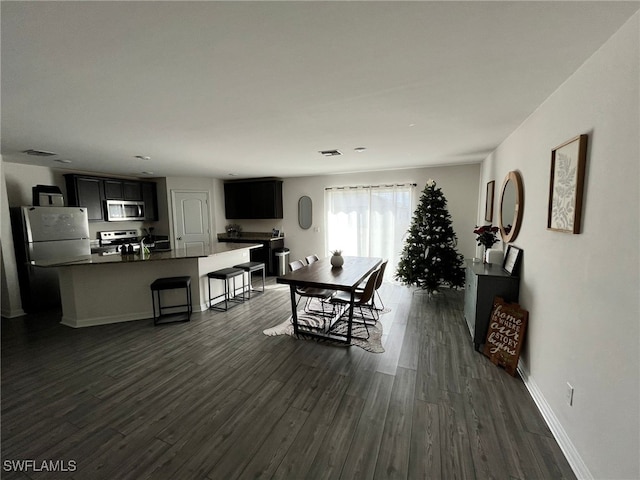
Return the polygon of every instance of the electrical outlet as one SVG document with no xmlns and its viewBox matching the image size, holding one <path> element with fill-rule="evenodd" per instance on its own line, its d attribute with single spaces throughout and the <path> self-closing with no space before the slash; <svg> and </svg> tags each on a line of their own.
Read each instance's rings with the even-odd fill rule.
<svg viewBox="0 0 640 480">
<path fill-rule="evenodd" d="M 571 384 L 567 382 L 567 387 L 566 396 L 567 404 L 572 407 L 573 402 L 574 388 Z"/>
</svg>

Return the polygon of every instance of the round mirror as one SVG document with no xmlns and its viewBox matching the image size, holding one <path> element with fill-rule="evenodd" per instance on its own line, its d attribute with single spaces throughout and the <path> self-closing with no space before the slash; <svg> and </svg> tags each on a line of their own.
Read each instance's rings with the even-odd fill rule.
<svg viewBox="0 0 640 480">
<path fill-rule="evenodd" d="M 307 229 L 311 227 L 312 223 L 312 202 L 310 197 L 306 196 L 302 196 L 299 200 L 298 205 L 298 216 L 299 226 L 303 229 Z"/>
<path fill-rule="evenodd" d="M 517 171 L 512 171 L 507 174 L 503 183 L 501 197 L 499 223 L 502 238 L 505 243 L 509 243 L 515 240 L 521 226 L 524 196 L 523 198 L 523 189 L 521 177 Z"/>
</svg>

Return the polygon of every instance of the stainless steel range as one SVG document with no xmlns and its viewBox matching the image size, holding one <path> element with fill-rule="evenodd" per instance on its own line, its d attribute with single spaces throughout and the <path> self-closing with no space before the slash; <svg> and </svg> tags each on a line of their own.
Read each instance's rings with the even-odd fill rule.
<svg viewBox="0 0 640 480">
<path fill-rule="evenodd" d="M 118 254 L 122 252 L 122 248 L 125 248 L 127 253 L 137 253 L 140 248 L 138 232 L 134 230 L 116 230 L 114 231 L 108 231 L 98 232 L 100 243 L 99 253 L 103 255 Z"/>
</svg>

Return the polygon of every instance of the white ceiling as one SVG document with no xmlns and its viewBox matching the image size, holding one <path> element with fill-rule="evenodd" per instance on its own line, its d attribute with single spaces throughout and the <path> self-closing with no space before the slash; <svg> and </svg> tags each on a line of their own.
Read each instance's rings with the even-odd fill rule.
<svg viewBox="0 0 640 480">
<path fill-rule="evenodd" d="M 120 175 L 155 176 L 283 177 L 479 162 L 502 141 L 619 28 L 640 6 L 638 2 L 55 2 L 1 2 L 2 155 L 5 161 Z M 21 153 L 29 148 L 57 153 L 56 157 L 40 158 Z M 344 155 L 327 159 L 317 151 L 338 148 Z M 354 152 L 355 147 L 367 147 L 364 153 Z M 151 160 L 135 159 L 135 155 L 150 156 Z"/>
</svg>

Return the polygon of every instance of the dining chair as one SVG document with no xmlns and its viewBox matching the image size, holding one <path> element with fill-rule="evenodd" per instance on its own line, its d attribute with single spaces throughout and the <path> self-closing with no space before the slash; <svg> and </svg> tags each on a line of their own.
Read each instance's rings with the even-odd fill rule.
<svg viewBox="0 0 640 480">
<path fill-rule="evenodd" d="M 305 266 L 305 264 L 300 260 L 293 260 L 293 261 L 289 263 L 289 268 L 292 272 L 301 268 Z"/>
<path fill-rule="evenodd" d="M 379 276 L 381 269 L 377 268 L 367 279 L 366 284 L 363 290 L 355 292 L 353 308 L 358 308 L 361 314 L 357 317 L 354 309 L 354 322 L 363 323 L 367 332 L 367 339 L 369 335 L 368 325 L 374 325 L 379 317 L 378 312 L 374 309 L 372 307 L 370 302 L 375 290 L 376 281 Z M 331 298 L 330 302 L 334 304 L 347 305 L 351 303 L 351 293 L 341 291 Z M 369 318 L 365 316 L 363 308 L 368 309 L 374 318 Z M 362 319 L 359 321 L 355 318 Z"/>
<path fill-rule="evenodd" d="M 335 290 L 324 289 L 313 287 L 297 287 L 296 285 L 295 290 L 299 297 L 296 306 L 298 305 L 303 296 L 306 300 L 304 306 L 304 311 L 307 313 L 317 313 L 328 317 L 331 313 L 324 310 L 325 302 L 335 295 Z M 292 272 L 304 267 L 306 265 L 300 260 L 295 260 L 289 263 L 289 267 Z M 320 300 L 322 310 L 318 310 L 310 308 L 310 304 L 313 299 L 317 299 Z"/>
<path fill-rule="evenodd" d="M 375 310 L 379 312 L 384 310 L 384 304 L 380 295 L 379 289 L 383 282 L 385 270 L 388 263 L 388 258 L 382 262 L 379 268 L 379 274 L 377 278 L 374 290 L 374 294 L 371 299 L 371 305 Z M 361 292 L 364 288 L 366 284 L 366 280 L 356 290 L 356 292 Z M 379 299 L 381 306 L 377 306 L 375 300 L 376 294 Z"/>
<path fill-rule="evenodd" d="M 305 257 L 307 264 L 311 264 L 319 260 L 319 258 L 316 254 Z"/>
</svg>

